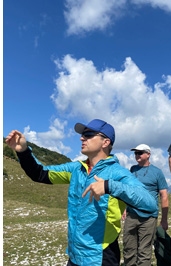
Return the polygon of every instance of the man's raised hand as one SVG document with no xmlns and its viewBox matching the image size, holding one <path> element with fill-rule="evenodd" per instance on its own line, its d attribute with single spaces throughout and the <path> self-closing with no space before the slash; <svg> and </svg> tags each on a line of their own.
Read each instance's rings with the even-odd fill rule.
<svg viewBox="0 0 171 266">
<path fill-rule="evenodd" d="M 20 132 L 16 130 L 14 130 L 9 133 L 9 134 L 6 138 L 6 142 L 8 146 L 17 152 L 22 152 L 26 150 L 27 148 L 27 143 L 24 135 Z"/>
</svg>

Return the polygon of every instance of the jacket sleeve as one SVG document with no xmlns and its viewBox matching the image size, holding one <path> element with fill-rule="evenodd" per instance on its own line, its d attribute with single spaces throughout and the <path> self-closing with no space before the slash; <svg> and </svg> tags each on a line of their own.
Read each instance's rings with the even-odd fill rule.
<svg viewBox="0 0 171 266">
<path fill-rule="evenodd" d="M 70 182 L 71 174 L 71 170 L 69 164 L 73 164 L 72 163 L 68 163 L 54 166 L 53 165 L 49 166 L 46 166 L 40 163 L 35 157 L 32 153 L 31 148 L 28 148 L 26 151 L 22 152 L 17 152 L 17 155 L 19 159 L 21 166 L 25 172 L 33 181 L 42 183 L 51 184 L 60 184 L 58 183 L 65 184 L 69 184 Z"/>
<path fill-rule="evenodd" d="M 115 164 L 115 170 L 114 172 L 115 178 L 111 179 L 109 179 L 108 183 L 108 187 L 107 189 L 107 184 L 105 184 L 105 190 L 113 197 L 120 199 L 125 202 L 125 203 L 131 207 L 148 213 L 152 213 L 156 211 L 158 208 L 157 204 L 154 197 L 150 194 L 143 184 L 127 169 L 124 168 L 119 165 Z"/>
<path fill-rule="evenodd" d="M 117 181 L 110 179 L 108 184 L 109 188 L 109 194 L 113 197 L 118 198 L 125 202 L 128 205 L 133 208 L 150 213 L 152 213 L 158 209 L 156 202 L 153 196 L 151 196 L 147 189 L 140 183 L 133 186 L 134 185 L 125 184 L 119 181 Z"/>
</svg>

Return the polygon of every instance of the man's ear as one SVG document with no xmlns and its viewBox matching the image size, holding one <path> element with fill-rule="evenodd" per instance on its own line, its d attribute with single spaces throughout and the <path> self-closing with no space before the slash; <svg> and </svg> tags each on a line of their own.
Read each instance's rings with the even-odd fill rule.
<svg viewBox="0 0 171 266">
<path fill-rule="evenodd" d="M 101 147 L 105 148 L 109 146 L 110 144 L 110 139 L 106 138 L 104 138 L 103 146 Z"/>
<path fill-rule="evenodd" d="M 150 157 L 151 153 L 148 153 L 148 160 Z"/>
</svg>

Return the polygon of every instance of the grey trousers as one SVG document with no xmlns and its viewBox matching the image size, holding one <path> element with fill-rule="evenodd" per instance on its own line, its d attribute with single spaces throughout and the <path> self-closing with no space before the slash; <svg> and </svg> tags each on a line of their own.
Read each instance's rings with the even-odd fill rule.
<svg viewBox="0 0 171 266">
<path fill-rule="evenodd" d="M 146 218 L 139 217 L 138 215 L 134 214 L 128 213 L 125 222 L 124 226 L 123 241 L 123 254 L 125 266 L 151 266 L 152 248 L 153 241 L 155 232 L 156 232 L 157 218 L 152 217 Z"/>
</svg>

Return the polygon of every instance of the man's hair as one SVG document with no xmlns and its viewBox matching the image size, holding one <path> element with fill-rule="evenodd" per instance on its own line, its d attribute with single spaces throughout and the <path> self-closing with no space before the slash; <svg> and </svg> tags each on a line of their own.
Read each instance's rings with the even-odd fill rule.
<svg viewBox="0 0 171 266">
<path fill-rule="evenodd" d="M 109 155 L 111 152 L 113 147 L 111 143 L 110 143 L 108 147 L 109 149 Z"/>
</svg>

